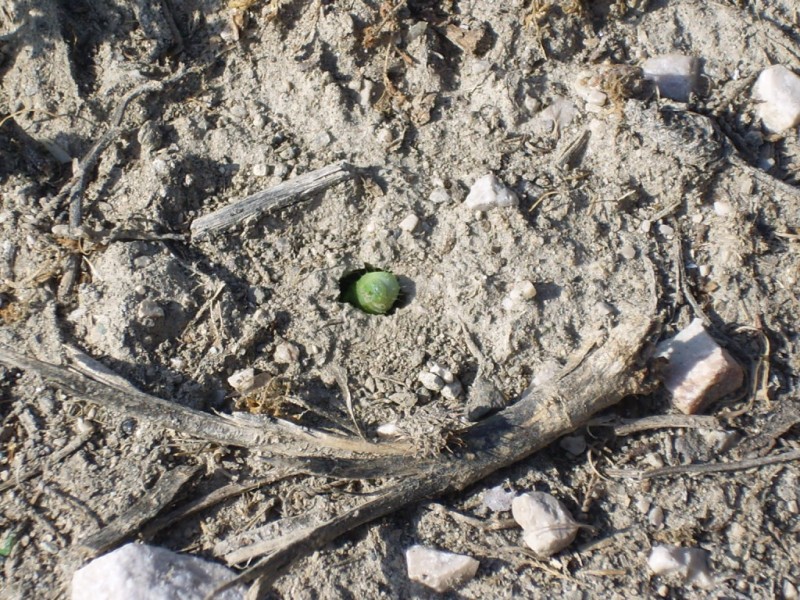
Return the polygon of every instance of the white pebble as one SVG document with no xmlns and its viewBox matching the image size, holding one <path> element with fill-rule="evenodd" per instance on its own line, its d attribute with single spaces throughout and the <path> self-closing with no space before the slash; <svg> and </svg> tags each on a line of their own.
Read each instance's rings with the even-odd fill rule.
<svg viewBox="0 0 800 600">
<path fill-rule="evenodd" d="M 711 271 L 711 267 L 709 265 L 703 264 L 705 265 L 700 265 L 698 268 L 699 273 L 701 277 L 707 277 L 710 275 Z"/>
<path fill-rule="evenodd" d="M 459 380 L 455 380 L 454 382 L 448 383 L 442 387 L 440 391 L 443 397 L 448 400 L 454 400 L 460 397 L 463 392 L 463 388 Z"/>
<path fill-rule="evenodd" d="M 800 124 L 800 77 L 782 65 L 774 65 L 762 71 L 753 89 L 753 98 L 761 103 L 758 107 L 758 114 L 767 130 L 774 132 L 780 132 Z"/>
<path fill-rule="evenodd" d="M 648 559 L 648 567 L 657 575 L 670 575 L 676 573 L 681 573 L 685 583 L 705 589 L 709 589 L 715 585 L 708 566 L 708 552 L 699 548 L 685 548 L 663 545 L 654 546 Z"/>
<path fill-rule="evenodd" d="M 419 382 L 427 389 L 438 393 L 445 385 L 443 380 L 438 376 L 428 371 L 423 371 L 418 376 Z"/>
<path fill-rule="evenodd" d="M 516 495 L 515 492 L 507 491 L 501 486 L 497 486 L 485 491 L 483 495 L 483 503 L 486 507 L 495 512 L 503 512 L 511 510 L 512 506 L 512 502 Z"/>
<path fill-rule="evenodd" d="M 524 530 L 524 540 L 527 546 L 541 557 L 547 557 L 558 552 L 569 545 L 575 539 L 579 527 L 563 504 L 552 495 L 542 492 L 533 492 L 517 496 L 512 503 L 512 514 L 515 520 Z"/>
<path fill-rule="evenodd" d="M 620 254 L 624 259 L 629 260 L 633 259 L 636 255 L 636 251 L 634 247 L 629 244 L 624 244 L 620 249 Z"/>
<path fill-rule="evenodd" d="M 287 342 L 283 342 L 278 344 L 274 352 L 273 357 L 274 362 L 278 364 L 291 364 L 295 363 L 299 360 L 300 354 L 299 348 L 294 344 Z"/>
<path fill-rule="evenodd" d="M 725 217 L 730 216 L 733 212 L 733 207 L 729 202 L 725 201 L 715 201 L 713 206 L 716 214 L 721 217 Z"/>
<path fill-rule="evenodd" d="M 678 571 L 682 568 L 681 556 L 674 551 L 681 549 L 669 546 L 658 545 L 652 548 L 648 561 L 648 566 L 653 573 L 657 575 L 668 575 Z"/>
<path fill-rule="evenodd" d="M 137 313 L 140 319 L 159 319 L 164 317 L 165 315 L 163 308 L 156 302 L 150 299 L 144 299 L 139 305 Z"/>
<path fill-rule="evenodd" d="M 509 295 L 513 300 L 528 300 L 533 299 L 536 295 L 536 289 L 533 283 L 527 280 L 523 280 L 515 284 Z"/>
<path fill-rule="evenodd" d="M 719 346 L 715 340 L 706 332 L 701 319 L 696 319 L 672 338 L 661 342 L 656 349 L 656 358 L 665 360 L 666 364 L 660 372 L 665 387 L 672 393 L 672 405 L 685 414 L 695 414 L 709 404 L 738 389 L 742 384 L 744 377 L 743 369 L 726 350 Z"/>
<path fill-rule="evenodd" d="M 262 177 L 266 176 L 267 172 L 267 165 L 263 163 L 259 163 L 252 166 L 251 172 L 254 177 Z"/>
<path fill-rule="evenodd" d="M 406 556 L 408 575 L 410 579 L 431 588 L 437 592 L 443 593 L 468 581 L 474 577 L 479 566 L 479 562 L 471 557 L 437 550 L 416 545 L 409 548 L 406 552 Z"/>
<path fill-rule="evenodd" d="M 662 526 L 664 522 L 664 513 L 663 509 L 659 506 L 654 506 L 648 514 L 648 518 L 649 524 L 653 527 L 658 528 Z"/>
<path fill-rule="evenodd" d="M 393 423 L 386 423 L 381 425 L 376 428 L 376 431 L 379 437 L 389 438 L 401 436 L 401 431 L 399 427 L 396 423 L 392 422 Z"/>
<path fill-rule="evenodd" d="M 414 214 L 409 214 L 400 222 L 399 226 L 401 230 L 408 232 L 413 232 L 417 227 L 419 223 L 419 218 Z"/>
<path fill-rule="evenodd" d="M 594 306 L 594 310 L 599 316 L 606 317 L 614 314 L 615 310 L 613 306 L 606 302 L 602 301 L 598 301 Z"/>
<path fill-rule="evenodd" d="M 176 553 L 166 549 L 142 544 L 131 543 L 93 560 L 75 572 L 72 579 L 71 600 L 132 600 L 143 598 L 150 600 L 197 599 L 204 598 L 219 586 L 235 577 L 235 573 L 222 565 L 189 555 Z M 240 600 L 244 598 L 244 592 L 240 586 L 214 596 L 220 600 Z"/>
<path fill-rule="evenodd" d="M 503 207 L 516 206 L 518 203 L 518 198 L 516 194 L 509 189 L 492 174 L 488 174 L 475 181 L 464 203 L 471 210 L 484 212 L 496 207 Z"/>
<path fill-rule="evenodd" d="M 667 238 L 671 238 L 674 234 L 674 228 L 670 226 L 665 224 L 661 224 L 658 229 L 659 229 L 660 234 Z"/>
<path fill-rule="evenodd" d="M 442 204 L 448 202 L 450 198 L 448 192 L 443 188 L 437 188 L 432 191 L 429 197 L 430 201 L 435 204 Z"/>
<path fill-rule="evenodd" d="M 784 580 L 782 588 L 784 600 L 798 600 L 798 591 L 796 586 L 792 582 L 788 580 Z"/>
<path fill-rule="evenodd" d="M 699 74 L 699 61 L 694 57 L 677 54 L 669 54 L 648 59 L 642 65 L 644 79 L 654 82 L 661 96 L 682 102 L 688 101 L 691 93 L 695 88 Z"/>
<path fill-rule="evenodd" d="M 252 123 L 254 128 L 258 129 L 262 129 L 265 126 L 266 122 L 264 117 L 260 114 L 256 114 L 256 115 L 253 119 Z"/>
<path fill-rule="evenodd" d="M 255 370 L 251 367 L 246 369 L 240 370 L 231 375 L 227 380 L 230 386 L 239 393 L 244 393 L 252 389 L 255 378 Z"/>
</svg>

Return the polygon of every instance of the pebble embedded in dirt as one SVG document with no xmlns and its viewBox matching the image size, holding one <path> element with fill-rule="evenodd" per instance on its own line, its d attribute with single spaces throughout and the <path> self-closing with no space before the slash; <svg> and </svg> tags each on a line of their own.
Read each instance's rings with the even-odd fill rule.
<svg viewBox="0 0 800 600">
<path fill-rule="evenodd" d="M 688 101 L 691 94 L 695 90 L 699 75 L 699 62 L 696 57 L 674 54 L 668 54 L 647 59 L 642 65 L 644 79 L 654 83 L 659 93 L 663 97 L 682 102 Z"/>
<path fill-rule="evenodd" d="M 742 385 L 744 373 L 742 368 L 725 349 L 720 346 L 706 331 L 701 319 L 696 319 L 672 338 L 659 343 L 656 352 L 656 359 L 667 361 L 660 374 L 665 386 L 672 393 L 672 405 L 685 414 L 695 414 L 711 403 L 736 390 Z"/>
<path fill-rule="evenodd" d="M 714 586 L 714 581 L 708 566 L 708 551 L 698 548 L 684 548 L 666 545 L 658 545 L 653 547 L 648 560 L 648 567 L 657 575 L 667 576 L 676 573 L 681 574 L 685 583 L 705 589 L 709 589 Z"/>
<path fill-rule="evenodd" d="M 429 371 L 424 371 L 418 374 L 418 381 L 427 389 L 434 392 L 438 392 L 441 391 L 445 384 L 441 377 Z"/>
<path fill-rule="evenodd" d="M 501 182 L 497 178 L 494 174 L 488 174 L 476 180 L 463 204 L 468 208 L 475 211 L 484 212 L 488 211 L 494 208 L 516 206 L 519 201 L 517 195 Z"/>
<path fill-rule="evenodd" d="M 800 77 L 790 70 L 782 65 L 774 65 L 762 71 L 757 80 L 753 89 L 753 97 L 758 103 L 758 115 L 767 129 L 773 132 L 781 132 L 800 124 Z"/>
<path fill-rule="evenodd" d="M 235 577 L 235 573 L 224 566 L 190 555 L 176 553 L 163 548 L 141 544 L 131 543 L 93 560 L 75 572 L 72 581 L 72 600 L 171 600 L 178 598 L 189 600 L 201 600 L 217 587 Z M 214 596 L 223 600 L 241 600 L 245 596 L 240 586 Z"/>
<path fill-rule="evenodd" d="M 579 527 L 565 506 L 557 499 L 551 495 L 543 492 L 530 492 L 516 497 L 512 503 L 512 514 L 515 520 L 523 528 L 523 539 L 527 546 L 541 557 L 547 557 L 560 551 L 568 546 L 576 537 Z"/>
<path fill-rule="evenodd" d="M 565 436 L 559 440 L 559 447 L 563 449 L 573 456 L 579 456 L 587 449 L 586 441 L 583 435 L 574 435 L 570 436 Z"/>
<path fill-rule="evenodd" d="M 490 413 L 503 408 L 506 403 L 506 399 L 504 395 L 492 381 L 484 376 L 478 376 L 470 386 L 466 406 L 466 417 L 468 421 L 477 421 Z"/>
<path fill-rule="evenodd" d="M 273 356 L 274 363 L 290 365 L 297 363 L 300 357 L 300 350 L 295 344 L 288 342 L 282 342 L 276 346 Z"/>
<path fill-rule="evenodd" d="M 414 214 L 410 214 L 401 221 L 399 225 L 400 229 L 410 233 L 414 231 L 417 227 L 419 223 L 419 218 Z"/>
<path fill-rule="evenodd" d="M 252 368 L 247 368 L 238 371 L 231 375 L 227 380 L 230 386 L 239 393 L 244 393 L 253 388 L 255 377 L 255 370 Z"/>
<path fill-rule="evenodd" d="M 477 560 L 469 556 L 456 554 L 425 547 L 420 545 L 411 546 L 406 552 L 407 570 L 410 579 L 431 588 L 440 593 L 445 592 L 463 584 L 474 577 L 480 564 Z"/>
</svg>

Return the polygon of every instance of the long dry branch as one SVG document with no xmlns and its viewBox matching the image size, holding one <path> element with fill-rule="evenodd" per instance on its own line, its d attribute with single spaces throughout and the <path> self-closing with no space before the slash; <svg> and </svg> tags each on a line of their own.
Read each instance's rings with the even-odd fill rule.
<svg viewBox="0 0 800 600">
<path fill-rule="evenodd" d="M 218 444 L 247 448 L 272 456 L 316 459 L 321 457 L 349 459 L 359 455 L 371 456 L 404 455 L 410 451 L 410 446 L 402 443 L 370 443 L 359 438 L 329 434 L 320 431 L 308 429 L 286 421 L 237 418 L 232 416 L 211 414 L 191 409 L 142 392 L 130 385 L 114 379 L 110 374 L 101 372 L 95 367 L 88 372 L 89 362 L 72 351 L 76 367 L 84 371 L 78 372 L 20 354 L 4 346 L 0 346 L 0 363 L 34 372 L 67 392 L 113 411 L 136 418 L 152 426 L 176 431 L 200 439 Z M 282 466 L 304 469 L 305 461 L 283 460 Z"/>
<path fill-rule="evenodd" d="M 463 450 L 452 456 L 442 455 L 434 459 L 416 463 L 417 469 L 414 475 L 394 480 L 379 490 L 373 498 L 317 526 L 289 533 L 277 545 L 274 539 L 270 542 L 271 552 L 257 564 L 215 592 L 220 592 L 240 583 L 259 580 L 251 597 L 264 598 L 269 584 L 297 558 L 309 554 L 354 528 L 394 512 L 409 504 L 428 498 L 463 489 L 500 469 L 525 458 L 586 423 L 598 412 L 610 407 L 626 396 L 643 391 L 647 388 L 643 353 L 657 323 L 653 318 L 636 315 L 613 329 L 606 342 L 570 365 L 554 380 L 525 394 L 512 406 L 462 432 L 460 436 Z"/>
</svg>

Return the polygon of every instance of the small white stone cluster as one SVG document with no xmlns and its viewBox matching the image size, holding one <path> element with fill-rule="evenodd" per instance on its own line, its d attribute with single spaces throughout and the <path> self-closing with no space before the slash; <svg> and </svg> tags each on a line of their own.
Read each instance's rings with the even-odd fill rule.
<svg viewBox="0 0 800 600">
<path fill-rule="evenodd" d="M 463 387 L 461 383 L 450 370 L 431 360 L 427 365 L 425 370 L 421 371 L 418 375 L 418 380 L 424 388 L 432 392 L 441 394 L 445 399 L 454 400 L 460 397 L 463 393 Z"/>
<path fill-rule="evenodd" d="M 576 537 L 579 525 L 572 517 L 568 510 L 558 499 L 547 493 L 534 491 L 515 497 L 512 503 L 512 513 L 514 520 L 523 528 L 523 540 L 528 547 L 541 557 L 546 558 L 566 548 Z"/>
</svg>

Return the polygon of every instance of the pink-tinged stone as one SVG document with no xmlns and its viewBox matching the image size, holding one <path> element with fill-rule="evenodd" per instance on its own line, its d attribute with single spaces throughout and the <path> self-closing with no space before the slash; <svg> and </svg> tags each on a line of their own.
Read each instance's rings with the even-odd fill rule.
<svg viewBox="0 0 800 600">
<path fill-rule="evenodd" d="M 695 319 L 692 323 L 681 331 L 674 337 L 659 344 L 657 348 L 656 358 L 664 359 L 666 363 L 661 373 L 665 386 L 672 394 L 672 405 L 685 414 L 695 414 L 707 406 L 739 388 L 743 384 L 744 373 L 742 368 L 725 349 L 718 345 L 705 329 L 700 319 Z"/>
<path fill-rule="evenodd" d="M 479 566 L 479 562 L 471 557 L 438 550 L 418 545 L 409 548 L 406 552 L 408 575 L 411 580 L 421 583 L 440 593 L 445 592 L 466 582 L 474 577 Z"/>
</svg>

